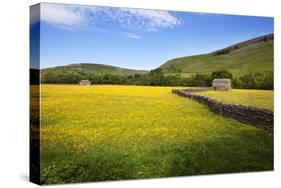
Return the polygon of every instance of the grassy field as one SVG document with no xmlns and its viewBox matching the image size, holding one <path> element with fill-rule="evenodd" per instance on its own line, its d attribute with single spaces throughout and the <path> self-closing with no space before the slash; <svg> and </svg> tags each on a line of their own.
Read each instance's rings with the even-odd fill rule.
<svg viewBox="0 0 281 188">
<path fill-rule="evenodd" d="M 253 90 L 237 89 L 233 89 L 229 91 L 210 91 L 202 92 L 198 93 L 198 94 L 210 97 L 218 101 L 230 104 L 240 104 L 250 106 L 254 106 L 258 108 L 262 108 L 267 109 L 274 111 L 274 105 L 273 101 L 274 97 L 274 94 L 272 90 Z"/>
<path fill-rule="evenodd" d="M 263 130 L 250 126 L 245 125 L 234 120 L 219 116 L 209 111 L 207 107 L 195 101 L 171 94 L 171 87 L 119 86 L 104 86 L 42 85 L 41 110 L 41 180 L 43 184 L 58 183 L 146 178 L 234 172 L 273 170 L 273 136 Z M 243 98 L 243 93 L 239 98 Z"/>
</svg>

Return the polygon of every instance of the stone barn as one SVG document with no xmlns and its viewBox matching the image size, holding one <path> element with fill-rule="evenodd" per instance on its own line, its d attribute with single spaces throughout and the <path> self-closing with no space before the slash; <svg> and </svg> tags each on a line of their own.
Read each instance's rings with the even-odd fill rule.
<svg viewBox="0 0 281 188">
<path fill-rule="evenodd" d="M 212 88 L 215 90 L 223 91 L 227 91 L 231 89 L 231 83 L 230 79 L 214 79 L 212 83 Z"/>
<path fill-rule="evenodd" d="M 88 80 L 81 80 L 79 83 L 79 85 L 91 85 L 91 82 Z"/>
</svg>

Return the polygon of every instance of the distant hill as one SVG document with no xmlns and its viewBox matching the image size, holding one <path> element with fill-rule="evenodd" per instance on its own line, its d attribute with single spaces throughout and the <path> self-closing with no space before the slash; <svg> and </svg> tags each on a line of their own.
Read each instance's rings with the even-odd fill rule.
<svg viewBox="0 0 281 188">
<path fill-rule="evenodd" d="M 42 73 L 43 75 L 46 73 L 50 72 L 54 72 L 71 71 L 84 72 L 97 75 L 103 75 L 107 74 L 118 75 L 125 75 L 140 74 L 144 74 L 148 72 L 149 71 L 141 70 L 127 69 L 108 65 L 98 64 L 84 63 L 80 63 L 82 64 L 72 64 L 64 66 L 59 66 L 51 68 L 48 68 L 42 69 Z"/>
<path fill-rule="evenodd" d="M 175 73 L 188 74 L 186 75 L 197 73 L 210 73 L 217 70 L 226 69 L 231 71 L 236 76 L 245 74 L 251 71 L 261 72 L 268 71 L 273 72 L 273 43 L 274 35 L 272 34 L 271 34 L 245 41 L 207 54 L 198 55 L 182 57 L 173 59 L 168 61 L 160 66 L 164 71 L 166 73 Z"/>
<path fill-rule="evenodd" d="M 97 64 L 83 63 L 81 64 L 72 64 L 64 66 L 61 66 L 50 68 L 41 69 L 41 75 L 40 79 L 42 83 L 64 83 L 75 84 L 84 79 L 90 80 L 94 83 L 112 83 L 116 84 L 125 82 L 127 77 L 129 76 L 131 77 L 136 75 L 140 75 L 148 73 L 148 71 L 141 70 L 137 70 L 121 68 L 107 65 Z"/>
</svg>

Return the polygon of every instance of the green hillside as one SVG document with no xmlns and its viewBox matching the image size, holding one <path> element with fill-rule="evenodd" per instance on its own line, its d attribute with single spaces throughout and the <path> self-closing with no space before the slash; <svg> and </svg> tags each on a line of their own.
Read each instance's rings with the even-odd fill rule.
<svg viewBox="0 0 281 188">
<path fill-rule="evenodd" d="M 125 75 L 140 74 L 144 74 L 148 72 L 144 70 L 125 69 L 125 68 L 116 67 L 108 65 L 98 64 L 82 63 L 80 64 L 72 64 L 64 66 L 60 66 L 51 68 L 42 69 L 42 74 L 50 72 L 58 72 L 69 71 L 84 72 L 93 74 L 98 75 L 110 74 L 115 75 Z"/>
<path fill-rule="evenodd" d="M 236 76 L 243 75 L 251 71 L 258 72 L 273 71 L 273 34 L 270 34 L 236 44 L 220 50 L 206 54 L 191 56 L 176 58 L 168 61 L 164 64 L 160 66 L 166 73 L 178 73 L 180 72 L 184 75 L 188 75 L 196 73 L 210 73 L 217 70 L 226 69 L 232 72 Z"/>
<path fill-rule="evenodd" d="M 126 81 L 127 76 L 131 75 L 131 76 L 136 74 L 141 75 L 147 73 L 147 71 L 141 70 L 126 69 L 107 65 L 97 64 L 82 64 L 72 64 L 64 66 L 60 66 L 51 68 L 41 69 L 41 83 L 64 83 L 75 84 L 84 79 L 90 80 L 95 83 L 121 83 Z"/>
</svg>

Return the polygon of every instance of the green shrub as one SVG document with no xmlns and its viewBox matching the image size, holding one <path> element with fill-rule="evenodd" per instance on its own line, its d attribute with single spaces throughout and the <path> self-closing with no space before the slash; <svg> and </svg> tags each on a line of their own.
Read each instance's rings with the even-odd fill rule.
<svg viewBox="0 0 281 188">
<path fill-rule="evenodd" d="M 231 49 L 229 48 L 225 48 L 227 49 L 223 49 L 215 52 L 215 55 L 223 55 L 227 54 L 231 52 Z"/>
<path fill-rule="evenodd" d="M 273 73 L 271 72 L 262 72 L 264 73 L 258 72 L 251 72 L 247 74 L 239 77 L 239 78 L 234 79 L 233 84 L 234 87 L 236 88 L 255 89 L 273 89 Z"/>
</svg>

